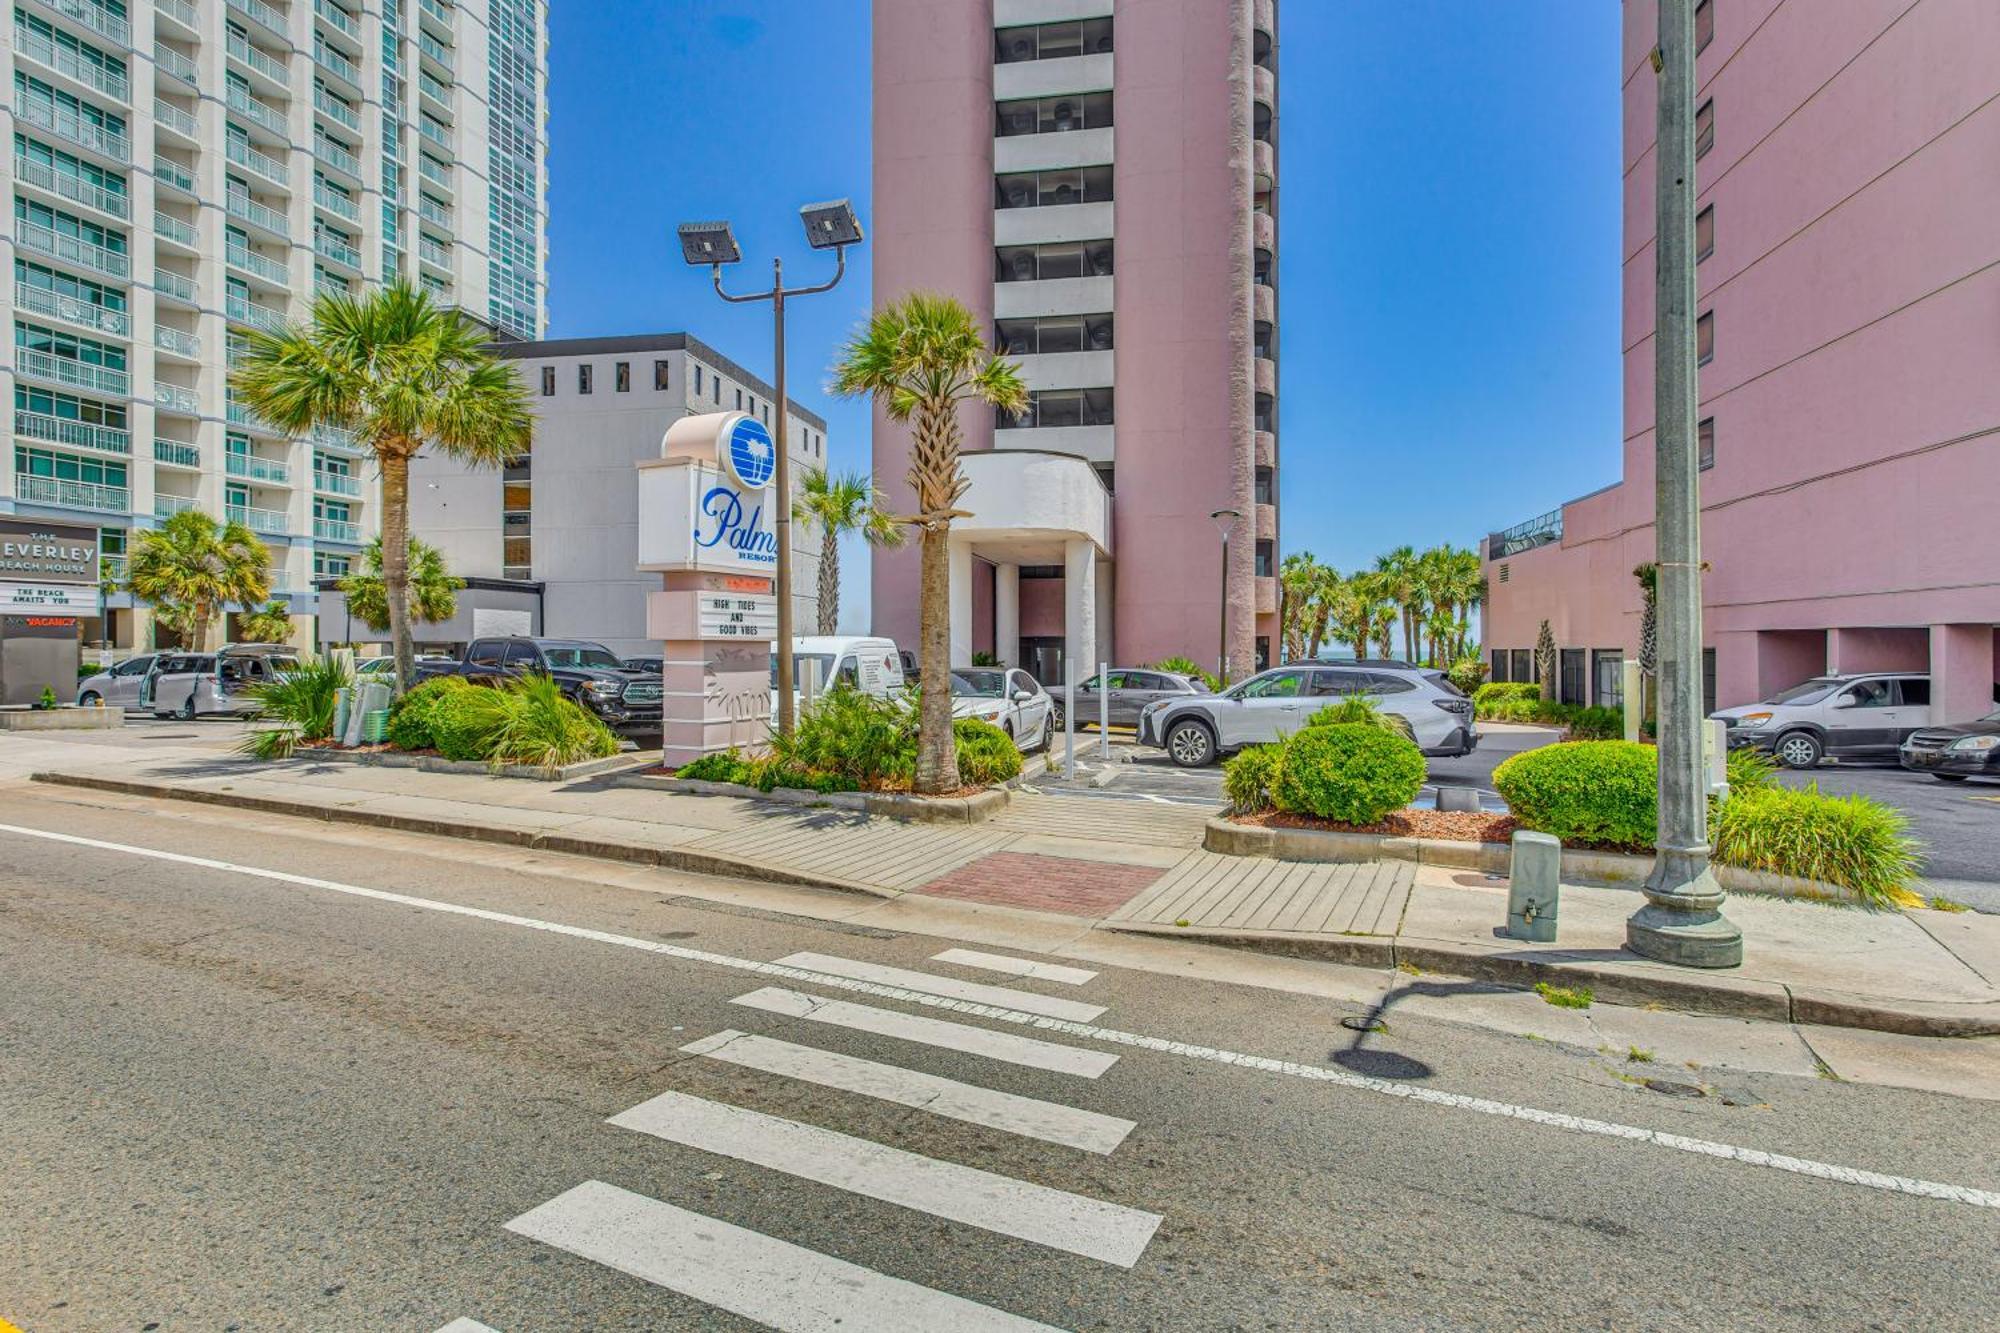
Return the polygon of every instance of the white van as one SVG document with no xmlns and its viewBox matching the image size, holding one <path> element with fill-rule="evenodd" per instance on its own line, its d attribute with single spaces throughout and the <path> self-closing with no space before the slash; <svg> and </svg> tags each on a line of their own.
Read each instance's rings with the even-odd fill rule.
<svg viewBox="0 0 2000 1333">
<path fill-rule="evenodd" d="M 897 647 L 891 639 L 874 637 L 812 636 L 794 638 L 794 699 L 799 700 L 806 669 L 813 666 L 822 690 L 843 682 L 867 694 L 883 698 L 902 690 L 906 680 Z M 774 645 L 770 660 L 773 717 L 777 708 L 777 657 Z"/>
</svg>

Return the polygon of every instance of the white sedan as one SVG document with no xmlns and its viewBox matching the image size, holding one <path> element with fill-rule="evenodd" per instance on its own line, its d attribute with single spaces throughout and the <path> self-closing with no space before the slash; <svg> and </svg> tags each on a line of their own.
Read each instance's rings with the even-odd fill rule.
<svg viewBox="0 0 2000 1333">
<path fill-rule="evenodd" d="M 998 668 L 955 668 L 951 673 L 953 717 L 977 717 L 1003 729 L 1024 753 L 1046 750 L 1051 738 L 1052 701 L 1038 683 L 1023 670 Z"/>
</svg>

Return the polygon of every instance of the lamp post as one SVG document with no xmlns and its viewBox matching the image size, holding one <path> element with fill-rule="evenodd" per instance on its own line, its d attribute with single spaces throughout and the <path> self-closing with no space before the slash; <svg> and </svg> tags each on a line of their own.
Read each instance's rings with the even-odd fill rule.
<svg viewBox="0 0 2000 1333">
<path fill-rule="evenodd" d="M 1217 523 L 1221 538 L 1221 591 L 1219 616 L 1218 679 L 1225 687 L 1229 682 L 1228 640 L 1227 632 L 1228 616 L 1228 583 L 1229 561 L 1228 557 L 1230 533 L 1234 525 L 1242 516 L 1240 511 L 1232 508 L 1224 508 L 1210 512 L 1210 518 Z"/>
<path fill-rule="evenodd" d="M 784 320 L 786 299 L 829 291 L 845 276 L 845 246 L 860 243 L 864 233 L 848 199 L 804 206 L 800 211 L 810 247 L 816 250 L 834 249 L 837 262 L 835 274 L 825 283 L 786 289 L 781 258 L 773 258 L 773 284 L 768 290 L 734 295 L 723 289 L 722 265 L 740 262 L 741 253 L 728 222 L 686 223 L 677 228 L 685 260 L 690 266 L 710 266 L 717 296 L 730 303 L 771 301 L 774 315 L 774 372 L 777 423 L 775 433 L 775 485 L 780 497 L 774 521 L 776 540 L 777 660 L 778 732 L 789 736 L 794 726 L 794 680 L 791 517 L 792 500 L 787 426 L 788 408 Z"/>
<path fill-rule="evenodd" d="M 1659 691 L 1657 858 L 1643 889 L 1648 902 L 1628 920 L 1627 945 L 1641 956 L 1673 964 L 1711 968 L 1741 965 L 1742 932 L 1720 911 L 1725 895 L 1711 868 L 1706 815 L 1707 788 L 1702 739 L 1701 625 L 1697 430 L 1694 92 L 1694 0 L 1659 0 L 1659 43 L 1651 61 L 1659 82 L 1657 134 L 1655 409 Z"/>
</svg>

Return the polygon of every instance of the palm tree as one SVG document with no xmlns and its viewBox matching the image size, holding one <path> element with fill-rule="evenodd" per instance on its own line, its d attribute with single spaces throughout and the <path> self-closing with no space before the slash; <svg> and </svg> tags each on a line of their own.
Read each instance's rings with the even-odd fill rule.
<svg viewBox="0 0 2000 1333">
<path fill-rule="evenodd" d="M 915 423 L 908 482 L 915 494 L 918 512 L 892 520 L 918 529 L 920 544 L 920 722 L 914 790 L 927 795 L 955 790 L 959 784 L 949 686 L 949 593 L 948 530 L 969 482 L 960 466 L 959 404 L 971 399 L 1015 415 L 1027 407 L 1028 393 L 1017 366 L 990 353 L 980 324 L 963 304 L 948 296 L 920 292 L 882 306 L 850 339 L 835 370 L 834 391 L 844 397 L 872 396 L 892 421 Z"/>
<path fill-rule="evenodd" d="M 244 642 L 259 643 L 282 643 L 289 639 L 292 631 L 289 607 L 283 600 L 272 599 L 257 610 L 248 610 L 239 616 L 236 629 L 237 637 Z"/>
<path fill-rule="evenodd" d="M 496 466 L 527 451 L 531 438 L 530 399 L 511 367 L 491 354 L 484 331 L 460 313 L 434 305 L 427 295 L 401 279 L 358 297 L 328 293 L 315 300 L 311 325 L 253 332 L 231 384 L 247 407 L 283 431 L 299 435 L 319 426 L 350 430 L 372 450 L 382 478 L 383 575 L 399 693 L 411 683 L 414 658 L 409 617 L 408 486 L 410 460 L 427 446 L 474 465 Z"/>
<path fill-rule="evenodd" d="M 1308 657 L 1317 658 L 1337 607 L 1347 595 L 1349 580 L 1331 566 L 1320 566 L 1313 594 L 1313 611 L 1308 630 Z"/>
<path fill-rule="evenodd" d="M 179 634 L 184 626 L 194 652 L 205 648 L 209 626 L 229 603 L 248 607 L 265 601 L 269 596 L 269 549 L 244 525 L 233 521 L 223 524 L 198 510 L 183 510 L 170 515 L 158 529 L 139 532 L 129 559 L 127 587 L 132 594 L 156 605 L 161 619 Z"/>
<path fill-rule="evenodd" d="M 438 549 L 413 537 L 407 544 L 408 592 L 411 619 L 416 622 L 435 623 L 451 619 L 456 613 L 456 592 L 465 587 L 465 581 L 450 574 Z M 360 565 L 338 581 L 349 613 L 377 634 L 392 628 L 383 567 L 383 540 L 378 537 L 365 548 Z"/>
<path fill-rule="evenodd" d="M 1323 601 L 1323 573 L 1327 571 L 1310 552 L 1294 552 L 1284 557 L 1279 579 L 1282 595 L 1281 634 L 1284 657 L 1289 661 L 1308 656 L 1307 643 L 1314 617 Z"/>
<path fill-rule="evenodd" d="M 893 547 L 903 543 L 905 532 L 882 508 L 884 498 L 862 474 L 831 475 L 825 467 L 812 467 L 805 473 L 801 492 L 793 504 L 794 519 L 819 529 L 822 540 L 818 595 L 818 634 L 837 634 L 839 602 L 839 536 L 846 532 L 860 532 L 870 545 Z"/>
<path fill-rule="evenodd" d="M 1368 657 L 1370 641 L 1379 640 L 1379 657 L 1391 657 L 1390 631 L 1396 615 L 1396 605 L 1386 592 L 1383 576 L 1375 572 L 1361 571 L 1348 580 L 1349 596 L 1346 640 L 1351 643 L 1357 659 Z"/>
<path fill-rule="evenodd" d="M 1416 658 L 1416 639 L 1418 627 L 1418 613 L 1417 554 L 1412 546 L 1404 545 L 1376 558 L 1376 572 L 1382 576 L 1381 592 L 1397 605 L 1400 612 L 1406 661 L 1414 662 Z M 1384 656 L 1390 655 L 1385 645 Z"/>
</svg>

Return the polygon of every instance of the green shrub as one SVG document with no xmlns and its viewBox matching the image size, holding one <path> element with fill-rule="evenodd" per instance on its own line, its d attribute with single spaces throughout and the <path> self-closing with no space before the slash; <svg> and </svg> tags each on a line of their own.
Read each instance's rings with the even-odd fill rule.
<svg viewBox="0 0 2000 1333">
<path fill-rule="evenodd" d="M 1777 785 L 1777 765 L 1771 757 L 1752 748 L 1745 747 L 1728 751 L 1726 758 L 1726 777 L 1732 796 L 1752 791 L 1767 789 Z"/>
<path fill-rule="evenodd" d="M 1657 834 L 1657 753 L 1651 746 L 1620 740 L 1565 742 L 1526 751 L 1507 759 L 1494 770 L 1492 783 L 1522 827 L 1551 834 L 1567 844 L 1633 848 L 1652 848 Z"/>
<path fill-rule="evenodd" d="M 1178 655 L 1164 658 L 1153 664 L 1151 669 L 1189 677 L 1204 682 L 1212 692 L 1221 689 L 1219 678 L 1201 667 L 1194 660 L 1183 655 Z"/>
<path fill-rule="evenodd" d="M 1539 685 L 1526 682 L 1488 682 L 1477 687 L 1472 693 L 1475 704 L 1482 707 L 1514 700 L 1538 700 L 1540 696 Z"/>
<path fill-rule="evenodd" d="M 1416 798 L 1427 769 L 1415 743 L 1374 725 L 1347 723 L 1303 728 L 1286 743 L 1273 790 L 1278 808 L 1359 825 L 1373 824 Z"/>
<path fill-rule="evenodd" d="M 1283 744 L 1248 746 L 1224 762 L 1223 769 L 1223 787 L 1233 813 L 1254 813 L 1272 809 L 1275 803 L 1273 791 L 1283 753 Z"/>
<path fill-rule="evenodd" d="M 252 720 L 277 724 L 248 732 L 239 744 L 240 751 L 268 761 L 290 755 L 300 742 L 331 738 L 339 690 L 353 686 L 353 679 L 343 661 L 331 655 L 305 660 L 251 690 L 257 707 Z"/>
<path fill-rule="evenodd" d="M 1023 767 L 1022 757 L 1014 741 L 1001 729 L 980 719 L 962 718 L 954 721 L 957 760 L 962 783 L 975 786 L 991 785 L 1006 781 L 1018 775 Z"/>
<path fill-rule="evenodd" d="M 1414 740 L 1413 730 L 1406 718 L 1399 714 L 1383 712 L 1372 697 L 1361 695 L 1348 695 L 1337 702 L 1322 706 L 1307 718 L 1306 726 L 1348 725 L 1353 724 L 1373 726 Z"/>
<path fill-rule="evenodd" d="M 755 776 L 749 763 L 735 747 L 723 751 L 709 753 L 676 770 L 675 776 L 684 779 L 729 783 L 750 784 Z"/>
<path fill-rule="evenodd" d="M 498 721 L 489 739 L 487 758 L 492 764 L 531 767 L 550 772 L 569 764 L 616 755 L 620 747 L 617 738 L 598 717 L 565 695 L 558 683 L 548 676 L 536 672 L 488 692 L 499 697 Z"/>
<path fill-rule="evenodd" d="M 433 748 L 445 759 L 459 762 L 484 761 L 491 756 L 496 735 L 508 708 L 502 689 L 468 685 L 465 689 L 446 690 L 430 707 L 430 734 Z"/>
<path fill-rule="evenodd" d="M 1447 677 L 1453 685 L 1470 697 L 1483 687 L 1487 668 L 1486 662 L 1479 656 L 1467 656 L 1454 663 L 1447 671 Z"/>
<path fill-rule="evenodd" d="M 909 700 L 873 696 L 841 684 L 823 694 L 799 714 L 791 736 L 772 735 L 771 754 L 789 768 L 835 775 L 851 784 L 844 789 L 907 784 L 915 770 L 917 710 Z"/>
<path fill-rule="evenodd" d="M 1566 720 L 1565 739 L 1573 741 L 1622 739 L 1624 730 L 1623 714 L 1619 710 L 1605 707 L 1571 707 Z"/>
<path fill-rule="evenodd" d="M 388 742 L 396 748 L 408 751 L 423 751 L 437 748 L 433 727 L 433 720 L 442 700 L 452 693 L 474 687 L 462 676 L 449 675 L 437 677 L 419 684 L 392 704 L 387 733 Z"/>
<path fill-rule="evenodd" d="M 846 775 L 811 770 L 794 762 L 771 756 L 750 765 L 750 784 L 767 793 L 779 787 L 808 790 L 822 793 L 857 790 L 859 785 Z"/>
<path fill-rule="evenodd" d="M 1895 904 L 1904 885 L 1915 876 L 1920 863 L 1919 846 L 1908 834 L 1909 821 L 1904 812 L 1862 796 L 1831 797 L 1820 793 L 1815 783 L 1799 790 L 1776 785 L 1734 793 L 1720 805 L 1711 836 L 1717 858 L 1728 864 L 1838 885 L 1881 907 Z"/>
</svg>

